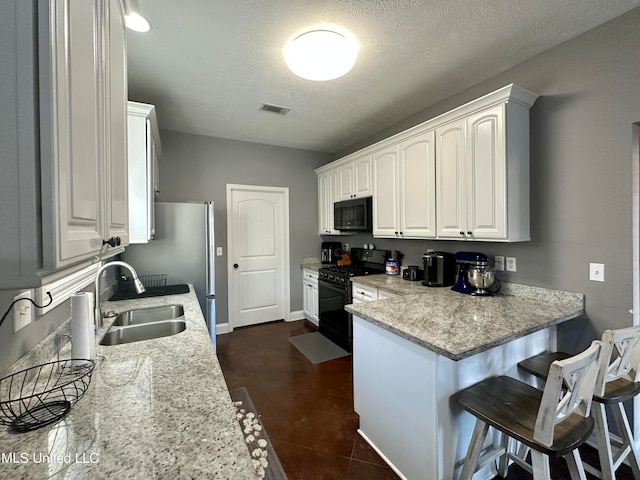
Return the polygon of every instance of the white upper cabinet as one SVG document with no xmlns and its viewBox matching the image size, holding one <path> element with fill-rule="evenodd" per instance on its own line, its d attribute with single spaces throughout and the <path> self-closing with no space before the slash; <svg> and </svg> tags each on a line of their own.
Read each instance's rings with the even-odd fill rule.
<svg viewBox="0 0 640 480">
<path fill-rule="evenodd" d="M 155 237 L 155 202 L 158 191 L 158 157 L 161 151 L 161 145 L 155 109 L 152 105 L 129 101 L 128 106 L 128 123 L 129 193 L 130 243 L 146 243 Z"/>
<path fill-rule="evenodd" d="M 529 218 L 529 110 L 538 96 L 511 84 L 323 167 L 315 171 L 320 175 L 332 167 L 344 172 L 339 183 L 346 198 L 356 194 L 354 159 L 371 157 L 373 176 L 373 235 L 379 237 L 452 239 L 470 241 L 516 242 L 530 240 Z"/>
<path fill-rule="evenodd" d="M 372 202 L 373 216 L 373 236 L 396 238 L 400 233 L 400 213 L 399 190 L 399 153 L 397 144 L 373 153 L 374 191 Z"/>
<path fill-rule="evenodd" d="M 100 86 L 101 64 L 94 40 L 98 34 L 99 3 L 90 1 L 76 2 L 68 0 L 50 2 L 50 11 L 53 21 L 53 28 L 50 32 L 50 69 L 40 74 L 51 73 L 51 88 L 43 92 L 51 101 L 50 118 L 41 117 L 41 133 L 50 128 L 45 136 L 45 162 L 48 156 L 53 162 L 53 177 L 58 179 L 57 186 L 53 181 L 54 201 L 58 208 L 53 213 L 57 232 L 55 244 L 56 250 L 53 264 L 57 267 L 71 263 L 91 252 L 100 250 L 103 238 L 104 219 L 100 201 L 104 192 L 101 183 L 103 165 L 99 142 L 100 128 Z M 40 55 L 45 54 L 44 48 L 40 48 Z"/>
<path fill-rule="evenodd" d="M 353 232 L 343 232 L 334 229 L 334 202 L 352 199 L 358 197 L 370 197 L 372 193 L 372 164 L 371 153 L 361 155 L 350 156 L 326 166 L 316 169 L 318 180 L 318 199 L 319 231 L 320 235 L 353 235 Z"/>
<path fill-rule="evenodd" d="M 99 1 L 52 0 L 48 2 L 1 2 L 0 9 L 3 48 L 2 69 L 13 72 L 2 80 L 3 98 L 12 99 L 0 112 L 3 125 L 16 125 L 15 129 L 2 129 L 3 149 L 6 145 L 7 172 L 13 172 L 19 180 L 10 186 L 4 177 L 0 190 L 3 229 L 11 233 L 2 234 L 0 256 L 0 288 L 34 287 L 42 284 L 46 275 L 117 253 L 127 244 L 128 214 L 126 184 L 126 56 L 123 7 L 119 0 Z M 109 239 L 115 247 L 102 242 Z"/>
<path fill-rule="evenodd" d="M 338 200 L 340 201 L 360 197 L 372 196 L 372 158 L 370 154 L 366 154 L 358 157 L 337 167 L 338 181 Z"/>
<path fill-rule="evenodd" d="M 130 244 L 128 196 L 127 182 L 128 176 L 127 121 L 126 100 L 128 96 L 126 65 L 127 61 L 126 48 L 126 30 L 123 7 L 121 0 L 108 0 L 109 7 L 105 12 L 106 16 L 105 21 L 105 39 L 107 60 L 105 64 L 104 77 L 107 97 L 105 110 L 107 115 L 106 122 L 107 127 L 105 161 L 107 171 L 104 177 L 108 183 L 106 202 L 107 226 L 106 238 L 116 237 L 121 239 L 121 246 Z"/>
<path fill-rule="evenodd" d="M 437 145 L 436 149 L 438 238 L 492 241 L 530 241 L 529 220 L 529 172 L 528 109 L 518 104 L 505 102 L 467 116 L 436 129 Z"/>
<path fill-rule="evenodd" d="M 400 182 L 401 234 L 403 238 L 436 238 L 435 167 L 435 133 L 432 129 L 402 142 L 399 147 L 400 155 L 400 165 L 399 176 Z"/>
<path fill-rule="evenodd" d="M 319 232 L 321 235 L 340 234 L 340 232 L 334 229 L 334 202 L 337 201 L 338 187 L 338 172 L 336 168 L 331 170 L 318 174 L 318 191 L 319 213 Z"/>
<path fill-rule="evenodd" d="M 373 235 L 377 237 L 406 238 L 435 238 L 435 137 L 433 131 L 428 131 L 407 139 L 373 154 L 374 175 L 373 218 Z"/>
<path fill-rule="evenodd" d="M 437 235 L 441 238 L 454 238 L 459 239 L 464 238 L 466 231 L 466 171 L 465 167 L 466 149 L 466 120 L 462 119 L 450 123 L 436 130 L 437 153 L 437 178 L 436 182 L 437 200 Z"/>
</svg>

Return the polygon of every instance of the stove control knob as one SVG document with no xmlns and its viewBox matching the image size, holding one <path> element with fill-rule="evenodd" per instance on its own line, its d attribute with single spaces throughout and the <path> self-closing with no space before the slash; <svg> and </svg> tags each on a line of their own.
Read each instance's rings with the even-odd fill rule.
<svg viewBox="0 0 640 480">
<path fill-rule="evenodd" d="M 340 282 L 343 283 L 345 283 L 345 279 L 344 278 L 340 278 Z"/>
</svg>

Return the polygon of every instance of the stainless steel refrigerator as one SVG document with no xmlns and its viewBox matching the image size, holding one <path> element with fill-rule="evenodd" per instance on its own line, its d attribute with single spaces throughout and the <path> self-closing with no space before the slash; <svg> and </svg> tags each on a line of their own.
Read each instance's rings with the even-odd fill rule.
<svg viewBox="0 0 640 480">
<path fill-rule="evenodd" d="M 184 284 L 193 284 L 210 333 L 211 340 L 215 348 L 215 328 L 216 324 L 215 305 L 215 270 L 214 207 L 212 202 L 196 203 L 155 202 L 156 238 L 145 244 L 136 244 L 128 246 L 122 256 L 123 260 L 131 264 L 139 275 L 167 274 L 167 285 Z"/>
</svg>

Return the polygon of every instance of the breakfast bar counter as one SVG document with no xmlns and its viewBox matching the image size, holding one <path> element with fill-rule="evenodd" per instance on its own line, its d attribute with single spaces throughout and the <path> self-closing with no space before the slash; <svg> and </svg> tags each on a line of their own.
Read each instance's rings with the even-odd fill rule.
<svg viewBox="0 0 640 480">
<path fill-rule="evenodd" d="M 255 473 L 220 366 L 215 355 L 199 304 L 191 287 L 191 293 L 126 301 L 102 303 L 103 312 L 175 304 L 183 305 L 187 330 L 172 336 L 111 346 L 98 346 L 98 360 L 87 392 L 71 409 L 68 415 L 57 423 L 26 433 L 10 433 L 6 427 L 0 425 L 0 477 L 20 479 L 68 478 L 87 479 L 159 479 L 204 478 L 225 480 L 256 479 Z M 51 334 L 30 357 L 18 362 L 30 362 L 22 368 L 57 359 Z M 106 320 L 106 324 L 98 333 L 99 340 L 112 321 Z M 61 353 L 61 358 L 69 358 L 69 345 Z M 68 332 L 68 324 L 65 331 L 56 331 L 54 336 Z M 12 371 L 18 370 L 21 365 L 15 365 Z"/>
<path fill-rule="evenodd" d="M 408 282 L 396 277 L 373 275 L 364 277 L 353 277 L 355 282 L 398 295 L 393 298 L 350 305 L 344 308 L 353 314 L 353 364 L 354 408 L 360 417 L 359 433 L 401 477 L 409 480 L 418 479 L 450 480 L 458 477 L 474 425 L 474 418 L 451 402 L 451 395 L 490 376 L 503 374 L 519 377 L 516 365 L 521 360 L 556 347 L 556 325 L 584 313 L 584 295 L 505 283 L 500 294 L 489 297 L 474 297 L 442 288 L 421 287 L 420 282 Z M 494 465 L 487 465 L 474 476 L 474 480 L 491 479 L 496 475 Z"/>
<path fill-rule="evenodd" d="M 422 286 L 420 282 L 408 282 L 397 277 L 382 274 L 353 278 L 356 283 L 375 287 L 398 296 L 387 300 L 349 305 L 345 309 L 353 314 L 395 334 L 453 360 L 459 360 L 579 316 L 584 312 L 584 296 L 580 294 L 505 283 L 504 289 L 511 294 L 498 294 L 488 297 L 477 297 L 458 293 L 447 287 L 435 288 Z"/>
</svg>

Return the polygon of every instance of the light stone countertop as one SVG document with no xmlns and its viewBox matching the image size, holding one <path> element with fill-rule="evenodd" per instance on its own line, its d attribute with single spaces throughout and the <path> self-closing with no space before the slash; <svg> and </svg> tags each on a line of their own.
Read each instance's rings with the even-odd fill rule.
<svg viewBox="0 0 640 480">
<path fill-rule="evenodd" d="M 502 291 L 509 294 L 499 294 L 489 297 L 476 297 L 452 291 L 450 287 L 436 288 L 422 286 L 420 282 L 409 282 L 400 278 L 383 274 L 352 278 L 353 282 L 371 286 L 398 295 L 394 298 L 345 306 L 347 311 L 415 343 L 453 360 L 459 360 L 490 349 L 526 335 L 579 316 L 584 313 L 584 296 L 580 294 L 507 283 L 503 283 Z"/>
<path fill-rule="evenodd" d="M 202 478 L 240 480 L 256 478 L 250 458 L 220 366 L 213 350 L 203 316 L 192 288 L 189 294 L 102 303 L 104 311 L 174 304 L 184 305 L 187 330 L 174 336 L 114 346 L 98 346 L 98 356 L 104 356 L 104 360 L 96 366 L 88 391 L 61 422 L 28 433 L 10 434 L 5 426 L 0 426 L 0 449 L 6 461 L 0 462 L 0 478 L 26 479 L 63 478 L 92 479 L 189 479 Z M 107 319 L 97 338 L 101 338 L 112 321 Z M 69 358 L 67 344 L 60 358 Z M 42 350 L 51 353 L 48 346 Z"/>
<path fill-rule="evenodd" d="M 304 257 L 300 262 L 300 267 L 303 269 L 307 269 L 313 271 L 318 272 L 318 270 L 324 266 L 321 262 L 320 258 L 316 257 Z"/>
</svg>

